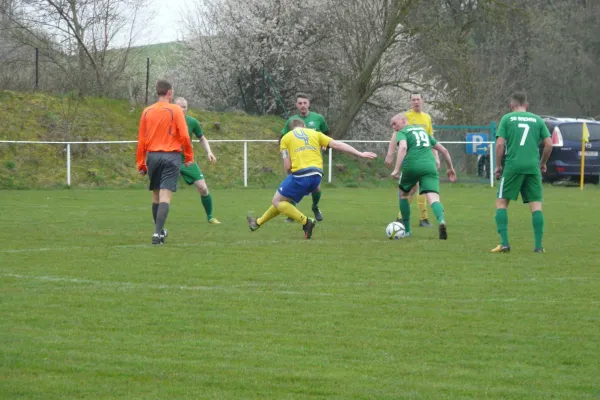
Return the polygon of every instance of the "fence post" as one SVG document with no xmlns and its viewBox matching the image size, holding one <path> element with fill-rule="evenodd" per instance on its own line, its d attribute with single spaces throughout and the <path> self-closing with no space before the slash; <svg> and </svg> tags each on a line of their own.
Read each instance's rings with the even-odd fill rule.
<svg viewBox="0 0 600 400">
<path fill-rule="evenodd" d="M 66 147 L 67 167 L 67 186 L 70 187 L 71 183 L 71 158 L 70 143 L 67 143 Z"/>
<path fill-rule="evenodd" d="M 149 88 L 150 68 L 150 57 L 147 57 L 146 70 L 146 75 L 145 94 L 145 104 L 148 105 L 148 96 Z"/>
<path fill-rule="evenodd" d="M 495 140 L 497 126 L 495 121 L 490 122 L 490 143 L 490 152 L 489 150 L 490 158 L 490 179 L 491 187 L 494 187 L 494 182 L 495 176 L 494 172 L 495 168 L 495 148 L 496 138 Z"/>
<path fill-rule="evenodd" d="M 494 187 L 494 181 L 495 177 L 494 170 L 494 155 L 495 147 L 493 143 L 489 143 L 489 158 L 490 158 L 489 162 L 489 166 L 490 170 L 489 169 L 490 183 L 490 187 Z"/>
<path fill-rule="evenodd" d="M 331 183 L 332 181 L 332 148 L 328 148 L 328 165 L 329 163 L 328 170 L 328 183 Z"/>
<path fill-rule="evenodd" d="M 37 91 L 39 87 L 39 49 L 37 48 L 35 48 L 35 90 Z"/>
<path fill-rule="evenodd" d="M 248 170 L 247 145 L 248 141 L 244 141 L 244 152 L 243 156 L 244 172 L 244 187 L 247 187 Z"/>
</svg>

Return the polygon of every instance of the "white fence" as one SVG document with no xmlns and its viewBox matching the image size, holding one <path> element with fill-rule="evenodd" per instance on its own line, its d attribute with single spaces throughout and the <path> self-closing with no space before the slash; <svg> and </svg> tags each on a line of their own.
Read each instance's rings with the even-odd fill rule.
<svg viewBox="0 0 600 400">
<path fill-rule="evenodd" d="M 60 145 L 66 146 L 66 182 L 67 186 L 71 186 L 71 145 L 76 144 L 83 144 L 87 145 L 94 144 L 134 144 L 138 141 L 75 141 L 71 142 L 51 141 L 16 141 L 0 140 L 0 143 L 13 144 L 31 144 Z M 246 140 L 248 139 L 230 140 L 210 140 L 210 143 L 243 143 L 243 173 L 244 187 L 248 187 L 248 143 L 278 143 L 278 140 Z M 489 155 L 490 169 L 489 178 L 490 186 L 494 187 L 494 142 L 481 142 L 477 144 L 489 145 Z M 332 183 L 332 148 L 328 149 L 328 171 L 327 182 Z M 389 143 L 389 141 L 345 140 L 344 143 Z M 472 144 L 472 142 L 460 141 L 440 141 L 439 144 Z"/>
</svg>

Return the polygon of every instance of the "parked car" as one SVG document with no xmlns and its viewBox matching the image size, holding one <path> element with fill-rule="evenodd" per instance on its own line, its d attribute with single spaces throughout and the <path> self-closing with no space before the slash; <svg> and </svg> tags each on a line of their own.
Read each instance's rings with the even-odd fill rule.
<svg viewBox="0 0 600 400">
<path fill-rule="evenodd" d="M 584 145 L 585 159 L 584 180 L 589 182 L 598 183 L 600 168 L 600 122 L 590 118 L 568 118 L 548 116 L 541 116 L 550 131 L 553 145 L 553 150 L 547 164 L 547 171 L 543 176 L 544 180 L 548 182 L 575 180 L 579 181 L 581 174 L 581 160 L 582 142 L 583 122 L 587 123 L 590 136 L 589 142 Z"/>
</svg>

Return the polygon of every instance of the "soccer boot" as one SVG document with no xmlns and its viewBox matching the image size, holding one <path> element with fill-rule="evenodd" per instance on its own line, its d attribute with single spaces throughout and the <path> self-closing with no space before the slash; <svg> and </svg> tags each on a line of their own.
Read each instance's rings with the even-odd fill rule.
<svg viewBox="0 0 600 400">
<path fill-rule="evenodd" d="M 159 235 L 161 239 L 162 243 L 164 243 L 166 238 L 167 238 L 168 234 L 168 233 L 167 229 L 162 229 L 160 235 Z"/>
<path fill-rule="evenodd" d="M 448 237 L 447 230 L 446 222 L 445 221 L 440 223 L 438 228 L 439 232 L 439 239 L 442 240 L 447 240 Z"/>
<path fill-rule="evenodd" d="M 214 217 L 208 220 L 208 222 L 209 224 L 214 225 L 218 225 L 222 223 L 216 218 Z"/>
<path fill-rule="evenodd" d="M 506 246 L 500 245 L 499 245 L 491 250 L 490 249 L 490 253 L 506 253 L 510 252 L 511 248 L 510 245 L 504 245 Z"/>
<path fill-rule="evenodd" d="M 429 223 L 428 219 L 422 219 L 421 221 L 420 219 L 419 226 L 422 227 L 430 227 L 432 226 L 430 222 Z"/>
<path fill-rule="evenodd" d="M 313 206 L 312 209 L 313 212 L 315 217 L 316 221 L 320 222 L 323 221 L 323 217 L 321 212 L 318 206 Z"/>
<path fill-rule="evenodd" d="M 316 224 L 315 220 L 308 218 L 306 224 L 303 225 L 302 228 L 305 234 L 305 239 L 310 239 L 312 235 L 313 230 Z"/>
<path fill-rule="evenodd" d="M 257 222 L 257 221 L 253 216 L 249 215 L 248 215 L 247 219 L 248 221 L 249 227 L 251 231 L 255 231 L 260 228 L 260 226 Z"/>
<path fill-rule="evenodd" d="M 288 217 L 288 218 L 285 219 L 284 222 L 289 223 L 293 223 L 296 221 L 293 219 Z"/>
<path fill-rule="evenodd" d="M 152 245 L 160 245 L 164 243 L 164 236 L 162 237 L 162 241 L 161 239 L 161 235 L 155 233 L 152 237 Z"/>
<path fill-rule="evenodd" d="M 545 253 L 545 252 L 544 248 L 535 248 L 534 251 L 534 253 Z"/>
</svg>

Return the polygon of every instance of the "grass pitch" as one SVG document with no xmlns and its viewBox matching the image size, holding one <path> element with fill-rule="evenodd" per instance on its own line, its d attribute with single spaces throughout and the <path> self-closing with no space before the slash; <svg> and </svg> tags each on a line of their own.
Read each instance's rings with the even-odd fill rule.
<svg viewBox="0 0 600 400">
<path fill-rule="evenodd" d="M 392 242 L 385 237 L 384 227 L 396 217 L 398 199 L 394 189 L 325 189 L 320 205 L 325 218 L 310 241 L 303 240 L 300 225 L 284 223 L 281 216 L 251 234 L 244 219 L 248 210 L 259 216 L 269 205 L 273 190 L 219 190 L 214 192 L 215 214 L 224 225 L 208 226 L 197 192 L 187 189 L 175 194 L 168 221 L 169 236 L 164 246 L 151 247 L 150 194 L 144 190 L 3 191 L 0 195 L 0 398 L 55 399 L 205 399 L 596 399 L 600 397 L 600 282 L 597 210 L 599 189 L 545 188 L 546 254 L 534 254 L 530 212 L 517 202 L 509 210 L 509 232 L 513 249 L 511 254 L 487 254 L 498 241 L 494 221 L 494 190 L 483 187 L 442 186 L 442 198 L 448 222 L 449 241 L 438 241 L 437 230 L 415 227 L 413 238 Z M 305 212 L 310 210 L 310 197 L 299 205 Z M 413 203 L 413 221 L 419 214 Z"/>
</svg>

